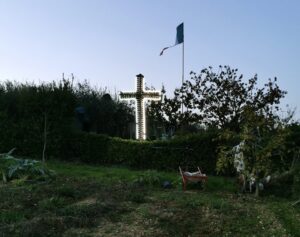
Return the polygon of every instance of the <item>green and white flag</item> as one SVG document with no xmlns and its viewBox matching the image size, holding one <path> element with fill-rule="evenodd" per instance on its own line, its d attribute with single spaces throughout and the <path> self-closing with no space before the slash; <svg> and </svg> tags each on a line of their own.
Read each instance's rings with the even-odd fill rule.
<svg viewBox="0 0 300 237">
<path fill-rule="evenodd" d="M 160 56 L 162 56 L 164 51 L 169 48 L 173 47 L 184 42 L 184 23 L 181 23 L 181 24 L 177 26 L 176 31 L 176 38 L 175 43 L 174 45 L 163 48 L 160 54 Z"/>
</svg>

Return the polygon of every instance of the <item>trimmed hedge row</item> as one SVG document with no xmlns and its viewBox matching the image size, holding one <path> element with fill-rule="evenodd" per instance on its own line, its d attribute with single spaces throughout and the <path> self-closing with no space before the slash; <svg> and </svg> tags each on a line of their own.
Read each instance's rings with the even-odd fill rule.
<svg viewBox="0 0 300 237">
<path fill-rule="evenodd" d="M 70 160 L 74 159 L 89 163 L 95 163 L 105 165 L 122 165 L 134 168 L 143 169 L 172 170 L 178 170 L 178 166 L 195 168 L 199 166 L 207 173 L 211 173 L 215 172 L 217 143 L 215 140 L 216 134 L 205 133 L 205 134 L 186 136 L 188 137 L 177 138 L 167 141 L 142 141 L 127 140 L 118 138 L 114 138 L 101 135 L 82 133 L 78 133 L 66 140 L 65 144 L 61 147 L 60 158 Z"/>
</svg>

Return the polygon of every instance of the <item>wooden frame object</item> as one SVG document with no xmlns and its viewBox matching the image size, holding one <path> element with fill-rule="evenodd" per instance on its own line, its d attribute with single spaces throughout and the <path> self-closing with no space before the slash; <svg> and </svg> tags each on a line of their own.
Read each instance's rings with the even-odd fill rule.
<svg viewBox="0 0 300 237">
<path fill-rule="evenodd" d="M 182 177 L 183 185 L 183 189 L 185 192 L 186 188 L 187 182 L 200 182 L 205 183 L 207 181 L 208 177 L 207 175 L 202 173 L 199 167 L 197 167 L 198 171 L 196 172 L 187 172 L 186 170 L 184 173 L 179 165 L 179 170 Z"/>
</svg>

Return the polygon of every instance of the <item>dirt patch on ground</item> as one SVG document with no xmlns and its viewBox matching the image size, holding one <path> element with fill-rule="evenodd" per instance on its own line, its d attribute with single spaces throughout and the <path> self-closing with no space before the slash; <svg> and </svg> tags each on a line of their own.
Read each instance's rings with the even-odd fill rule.
<svg viewBox="0 0 300 237">
<path fill-rule="evenodd" d="M 85 205 L 91 205 L 96 204 L 97 200 L 97 198 L 93 197 L 89 197 L 87 198 L 75 203 L 74 205 L 78 206 Z"/>
</svg>

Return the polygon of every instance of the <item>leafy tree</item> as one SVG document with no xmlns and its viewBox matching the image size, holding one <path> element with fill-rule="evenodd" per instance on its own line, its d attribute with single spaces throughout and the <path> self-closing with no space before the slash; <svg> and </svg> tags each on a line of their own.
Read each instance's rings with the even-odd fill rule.
<svg viewBox="0 0 300 237">
<path fill-rule="evenodd" d="M 118 101 L 114 103 L 116 103 L 116 107 L 115 112 L 113 116 L 113 118 L 115 122 L 115 132 L 116 130 L 115 136 L 121 137 L 124 138 L 131 138 L 133 135 L 130 127 L 134 122 L 135 124 L 135 117 L 133 108 L 131 105 L 127 105 L 127 104 L 123 102 Z"/>
<path fill-rule="evenodd" d="M 85 127 L 85 131 L 89 132 L 93 132 L 110 135 L 111 136 L 119 136 L 125 138 L 130 138 L 129 124 L 134 121 L 134 113 L 133 108 L 125 103 L 119 101 L 116 95 L 112 98 L 110 94 L 106 93 L 106 91 L 101 89 L 93 88 L 86 82 L 80 83 L 74 88 L 76 96 L 77 102 L 76 112 L 77 114 L 77 119 L 83 125 L 80 127 Z M 77 113 L 81 111 L 83 113 Z"/>
<path fill-rule="evenodd" d="M 167 128 L 171 126 L 177 129 L 187 124 L 198 124 L 207 127 L 214 127 L 239 131 L 241 130 L 244 118 L 243 114 L 245 109 L 249 107 L 256 113 L 262 113 L 268 117 L 272 117 L 278 109 L 278 105 L 281 99 L 285 96 L 286 92 L 280 89 L 276 83 L 277 79 L 269 80 L 262 89 L 257 87 L 257 75 L 245 82 L 242 75 L 238 75 L 237 69 L 232 69 L 228 66 L 220 66 L 218 72 L 214 72 L 212 67 L 206 68 L 201 71 L 199 75 L 194 72 L 190 72 L 191 79 L 184 82 L 181 88 L 174 90 L 174 98 L 168 98 L 165 94 L 163 102 L 159 103 L 152 103 L 149 109 L 149 115 L 164 123 Z M 181 112 L 181 101 L 185 109 Z"/>
<path fill-rule="evenodd" d="M 243 150 L 242 148 L 244 167 L 245 167 L 241 172 L 247 180 L 253 177 L 256 181 L 256 195 L 259 196 L 259 184 L 267 175 L 272 175 L 276 172 L 282 172 L 284 168 L 286 145 L 286 139 L 288 135 L 288 131 L 285 123 L 278 119 L 270 119 L 263 114 L 258 114 L 249 106 L 244 112 L 245 120 L 241 132 L 239 133 L 234 132 L 227 129 L 220 132 L 220 139 L 222 140 L 222 144 L 219 148 L 217 167 L 217 172 L 226 172 L 226 170 L 231 169 L 234 165 L 234 155 L 232 150 L 233 146 L 243 141 Z"/>
</svg>

